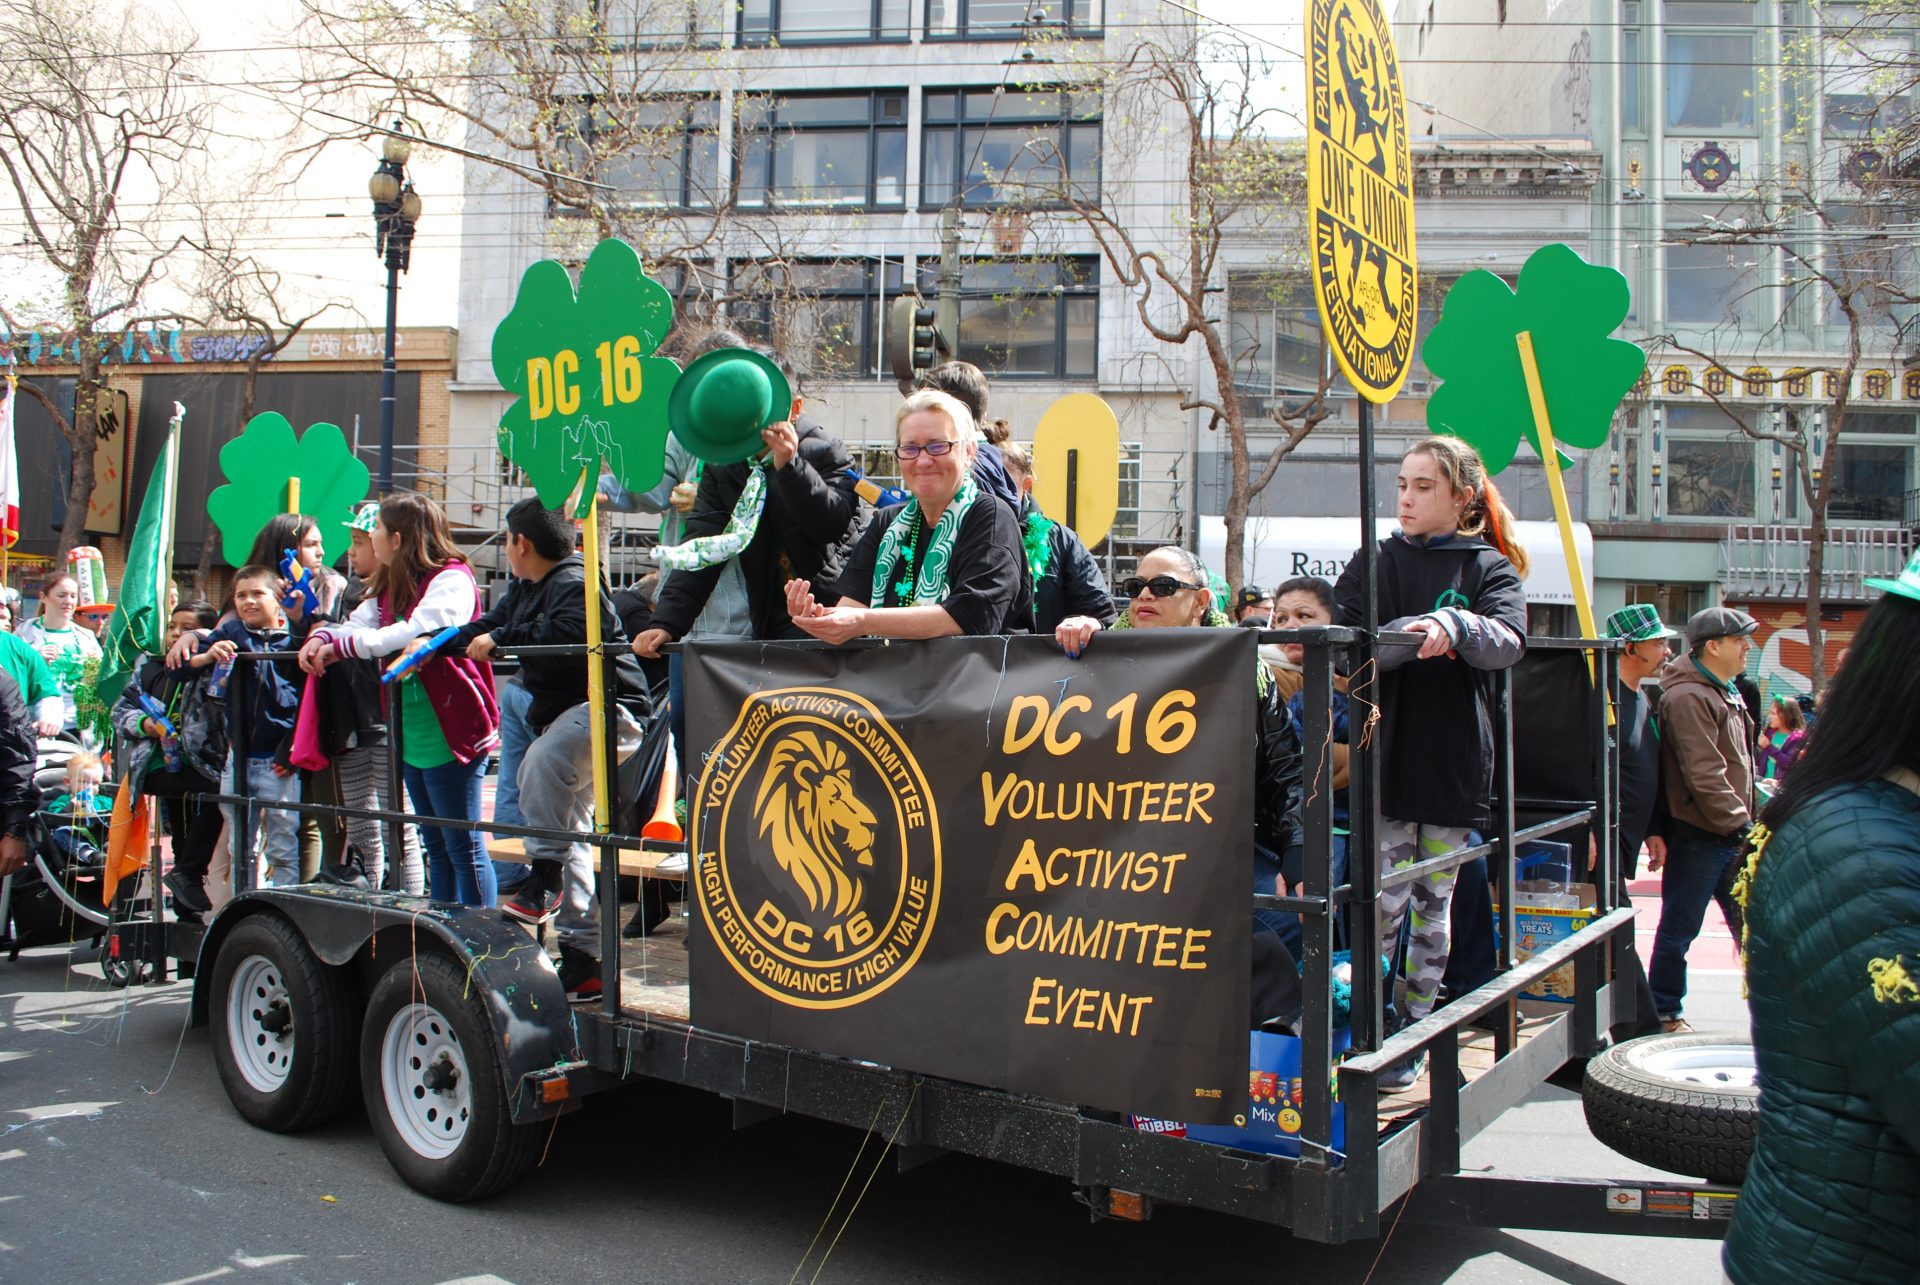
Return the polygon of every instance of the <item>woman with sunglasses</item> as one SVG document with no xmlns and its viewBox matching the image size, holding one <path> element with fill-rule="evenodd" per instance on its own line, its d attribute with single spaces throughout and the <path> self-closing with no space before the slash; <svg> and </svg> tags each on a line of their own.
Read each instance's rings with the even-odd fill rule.
<svg viewBox="0 0 1920 1285">
<path fill-rule="evenodd" d="M 1528 559 L 1514 532 L 1514 522 L 1473 447 L 1454 437 L 1434 436 L 1416 443 L 1402 459 L 1398 477 L 1400 531 L 1378 543 L 1377 619 L 1383 629 L 1419 634 L 1420 644 L 1380 650 L 1381 780 L 1379 867 L 1382 877 L 1467 844 L 1470 833 L 1490 826 L 1493 776 L 1492 671 L 1516 665 L 1523 653 L 1528 614 L 1522 583 Z M 1378 920 L 1383 951 L 1392 951 L 1410 902 L 1413 916 L 1405 963 L 1407 1024 L 1427 1016 L 1434 1008 L 1452 945 L 1450 919 L 1457 870 L 1446 870 L 1381 892 Z M 1356 554 L 1335 588 L 1340 625 L 1359 626 L 1364 620 Z M 1392 1092 L 1413 1087 L 1423 1067 L 1424 1053 L 1383 1073 L 1379 1087 Z M 1356 675 L 1350 693 L 1354 718 L 1363 721 L 1370 685 Z"/>
<path fill-rule="evenodd" d="M 788 610 L 796 627 L 835 646 L 864 635 L 906 640 L 988 635 L 1023 629 L 1031 613 L 1031 591 L 1022 561 L 1022 542 L 1011 507 L 977 487 L 970 473 L 979 441 L 972 416 L 959 400 L 935 390 L 919 390 L 907 397 L 896 412 L 896 450 L 909 502 L 881 509 L 857 545 L 837 586 L 838 601 L 830 606 L 815 601 L 808 580 L 794 579 L 787 583 Z"/>
<path fill-rule="evenodd" d="M 1287 888 L 1281 876 L 1281 855 L 1303 844 L 1297 804 L 1301 777 L 1301 751 L 1297 731 L 1267 667 L 1255 657 L 1253 665 L 1256 740 L 1254 807 L 1254 893 L 1285 895 Z M 1205 566 L 1193 552 L 1173 545 L 1155 549 L 1140 559 L 1136 574 L 1120 582 L 1126 604 L 1112 630 L 1208 627 L 1233 629 L 1232 622 L 1215 604 Z M 1262 910 L 1254 913 L 1252 1025 L 1293 1020 L 1299 1009 L 1298 953 L 1302 938 L 1299 918 L 1289 913 Z M 1098 622 L 1084 616 L 1064 620 L 1055 630 L 1055 640 L 1069 656 L 1077 658 L 1100 630 Z"/>
</svg>

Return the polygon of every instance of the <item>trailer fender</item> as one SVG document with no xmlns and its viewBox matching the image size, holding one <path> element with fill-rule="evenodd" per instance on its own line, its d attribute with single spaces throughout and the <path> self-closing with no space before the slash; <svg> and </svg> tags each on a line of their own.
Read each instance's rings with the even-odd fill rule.
<svg viewBox="0 0 1920 1285">
<path fill-rule="evenodd" d="M 290 922 L 325 965 L 340 967 L 369 962 L 375 970 L 401 964 L 412 952 L 437 951 L 454 959 L 484 1001 L 507 1083 L 519 1086 L 512 1109 L 516 1122 L 551 1117 L 574 1107 L 571 1101 L 544 1102 L 533 1088 L 546 1073 L 581 1059 L 578 1029 L 565 991 L 545 950 L 523 929 L 495 910 L 454 906 L 421 898 L 315 886 L 250 890 L 223 907 L 207 929 L 194 982 L 191 1019 L 196 1026 L 207 1022 L 213 962 L 225 937 L 243 920 L 259 914 L 274 914 Z"/>
</svg>

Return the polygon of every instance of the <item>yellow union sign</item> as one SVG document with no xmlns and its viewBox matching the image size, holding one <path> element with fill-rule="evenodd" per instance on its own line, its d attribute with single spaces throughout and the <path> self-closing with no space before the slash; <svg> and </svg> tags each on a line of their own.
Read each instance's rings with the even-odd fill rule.
<svg viewBox="0 0 1920 1285">
<path fill-rule="evenodd" d="M 1316 301 L 1329 342 L 1341 368 L 1361 396 L 1378 404 L 1392 400 L 1405 379 L 1415 341 L 1417 308 L 1413 178 L 1404 99 L 1392 37 L 1377 0 L 1310 0 L 1307 25 L 1309 230 Z"/>
</svg>

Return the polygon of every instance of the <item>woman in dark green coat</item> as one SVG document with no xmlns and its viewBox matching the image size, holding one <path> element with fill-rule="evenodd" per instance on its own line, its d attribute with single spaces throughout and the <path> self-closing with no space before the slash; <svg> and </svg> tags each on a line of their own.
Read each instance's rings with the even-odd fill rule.
<svg viewBox="0 0 1920 1285">
<path fill-rule="evenodd" d="M 1736 1285 L 1907 1282 L 1920 1280 L 1920 555 L 1895 581 L 1868 581 L 1888 594 L 1871 610 L 1824 702 L 1820 727 L 1754 834 L 1755 848 L 1737 891 L 1747 904 L 1747 977 L 1760 1092 L 1760 1137 L 1723 1255 L 1726 1270 Z"/>
</svg>

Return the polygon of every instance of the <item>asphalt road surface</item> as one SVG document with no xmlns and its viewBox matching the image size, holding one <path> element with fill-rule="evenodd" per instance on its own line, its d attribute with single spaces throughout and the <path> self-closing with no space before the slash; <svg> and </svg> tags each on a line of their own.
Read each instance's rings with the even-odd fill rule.
<svg viewBox="0 0 1920 1285">
<path fill-rule="evenodd" d="M 727 1104 L 691 1091 L 648 1085 L 601 1096 L 557 1124 L 544 1163 L 503 1196 L 466 1208 L 439 1204 L 411 1191 L 391 1172 L 358 1108 L 313 1133 L 285 1137 L 250 1128 L 231 1110 L 215 1075 L 205 1029 L 188 1029 L 186 985 L 110 990 L 85 955 L 43 949 L 0 969 L 0 1282 L 396 1282 L 844 1282 L 1313 1281 L 1320 1285 L 1468 1282 L 1711 1282 L 1719 1279 L 1716 1242 L 1493 1231 L 1404 1223 L 1381 1241 L 1328 1248 L 1217 1215 L 1161 1206 L 1148 1224 L 1090 1223 L 1062 1179 L 954 1156 L 899 1174 L 855 1131 L 794 1117 L 731 1132 Z M 1629 1177 L 1651 1174 L 1588 1136 L 1576 1095 L 1547 1085 L 1467 1148 L 1465 1167 L 1514 1174 Z M 1737 976 L 1719 970 L 1695 975 L 1690 1015 L 1697 1026 L 1745 1027 Z"/>
</svg>

